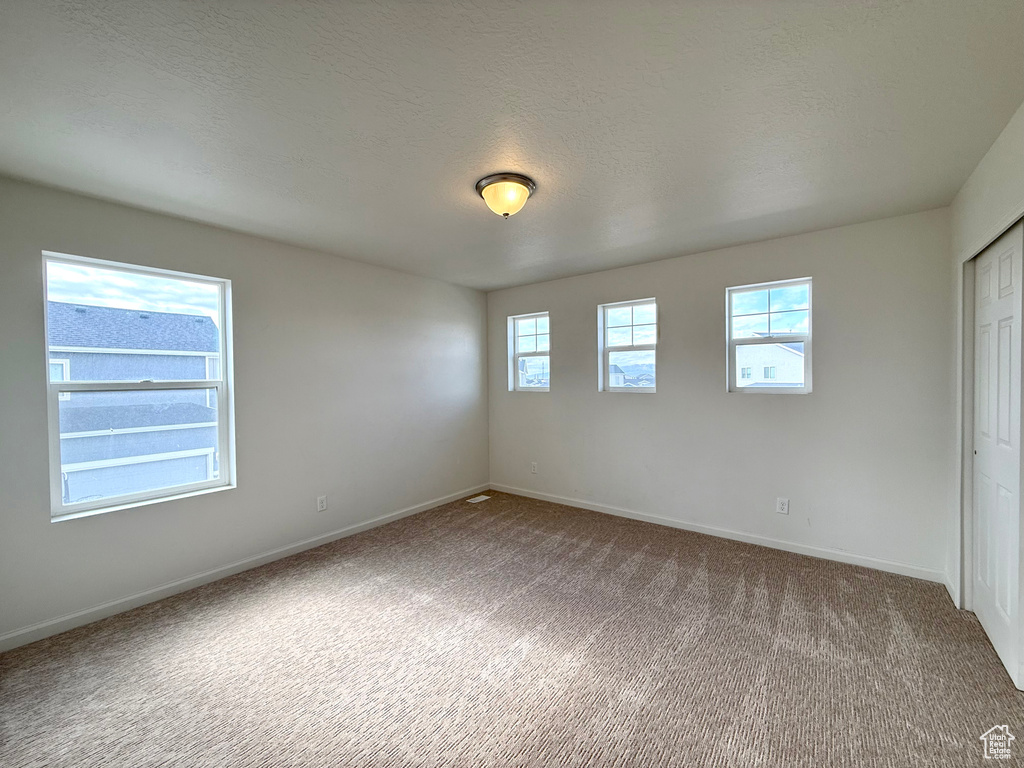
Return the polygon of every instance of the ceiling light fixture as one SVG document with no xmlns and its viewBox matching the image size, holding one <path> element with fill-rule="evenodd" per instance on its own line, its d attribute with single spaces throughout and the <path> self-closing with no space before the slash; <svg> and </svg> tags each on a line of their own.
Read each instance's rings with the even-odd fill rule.
<svg viewBox="0 0 1024 768">
<path fill-rule="evenodd" d="M 501 173 L 490 175 L 479 180 L 476 185 L 476 189 L 487 205 L 494 213 L 506 219 L 521 210 L 530 196 L 536 191 L 536 185 L 533 180 L 523 175 L 511 173 Z"/>
</svg>

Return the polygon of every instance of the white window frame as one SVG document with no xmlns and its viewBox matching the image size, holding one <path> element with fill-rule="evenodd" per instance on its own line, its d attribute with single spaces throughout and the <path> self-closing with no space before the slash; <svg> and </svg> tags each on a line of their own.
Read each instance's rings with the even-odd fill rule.
<svg viewBox="0 0 1024 768">
<path fill-rule="evenodd" d="M 61 364 L 62 368 L 62 381 L 70 381 L 70 359 L 64 358 L 49 358 L 47 372 L 49 380 L 49 365 Z M 59 400 L 70 400 L 70 392 L 63 392 L 59 394 Z"/>
<path fill-rule="evenodd" d="M 810 394 L 812 390 L 813 281 L 811 277 L 805 277 L 726 288 L 727 388 L 728 393 L 751 394 Z M 733 299 L 735 295 L 763 290 L 804 284 L 808 287 L 808 329 L 806 334 L 788 334 L 759 337 L 749 337 L 734 339 L 732 335 Z M 761 344 L 786 344 L 789 343 L 802 343 L 804 347 L 804 387 L 739 387 L 739 367 L 736 363 L 738 347 Z"/>
<path fill-rule="evenodd" d="M 551 333 L 550 316 L 548 311 L 511 316 L 508 317 L 508 348 L 510 352 L 509 363 L 509 391 L 524 392 L 549 392 L 551 387 L 526 387 L 520 385 L 518 373 L 520 359 L 547 357 L 549 361 L 549 383 L 550 379 Z M 518 322 L 538 318 L 548 318 L 548 328 L 549 346 L 548 350 L 522 353 L 519 350 Z"/>
<path fill-rule="evenodd" d="M 217 422 L 205 422 L 201 423 L 195 423 L 171 425 L 162 425 L 143 427 L 119 428 L 69 433 L 61 433 L 60 438 L 63 440 L 129 434 L 139 434 L 170 431 L 177 431 L 189 429 L 214 428 L 218 426 Z M 125 457 L 142 459 L 144 457 Z M 142 460 L 136 463 L 144 463 Z"/>
<path fill-rule="evenodd" d="M 97 460 L 64 465 L 63 469 L 65 473 L 70 473 L 121 466 L 127 466 L 148 463 L 154 463 L 190 457 L 202 456 L 206 458 L 207 470 L 211 475 L 214 470 L 214 448 L 198 448 L 178 451 Z"/>
<path fill-rule="evenodd" d="M 656 299 L 655 297 L 602 304 L 598 306 L 599 358 L 599 373 L 598 384 L 599 391 L 654 394 L 657 388 L 657 341 L 660 336 L 660 322 Z M 607 342 L 607 315 L 610 310 L 619 308 L 640 306 L 653 305 L 655 309 L 655 343 L 648 344 L 608 347 Z M 610 365 L 610 352 L 622 352 L 645 351 L 655 351 L 655 385 L 651 387 L 619 387 L 611 386 Z"/>
<path fill-rule="evenodd" d="M 207 355 L 205 359 L 205 374 L 208 379 L 212 379 L 211 364 L 216 361 L 218 369 L 220 364 L 220 355 L 215 353 L 216 354 Z M 216 393 L 207 392 L 207 407 L 213 407 L 216 399 Z"/>
<path fill-rule="evenodd" d="M 61 263 L 106 268 L 134 274 L 184 279 L 216 286 L 219 292 L 221 316 L 219 347 L 221 362 L 220 378 L 200 380 L 150 380 L 119 382 L 80 381 L 50 382 L 47 365 L 48 419 L 51 513 L 51 522 L 57 522 L 207 493 L 235 488 L 235 440 L 234 433 L 231 280 L 170 270 L 133 265 L 112 261 L 44 251 L 42 255 L 44 298 L 45 351 L 48 364 L 52 351 L 88 351 L 64 346 L 48 347 L 48 282 L 45 271 L 47 263 Z M 173 389 L 213 389 L 216 394 L 218 419 L 218 459 L 219 471 L 215 477 L 205 481 L 64 505 L 60 451 L 59 402 L 75 392 L 98 392 L 168 390 Z M 101 350 L 130 355 L 132 350 Z M 142 464 L 148 457 L 134 457 Z"/>
</svg>

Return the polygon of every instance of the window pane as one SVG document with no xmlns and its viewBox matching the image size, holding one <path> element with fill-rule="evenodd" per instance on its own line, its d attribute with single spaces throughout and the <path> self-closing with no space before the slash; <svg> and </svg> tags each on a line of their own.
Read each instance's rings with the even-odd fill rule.
<svg viewBox="0 0 1024 768">
<path fill-rule="evenodd" d="M 550 387 L 549 358 L 546 356 L 542 357 L 519 358 L 518 383 L 519 388 Z"/>
<path fill-rule="evenodd" d="M 808 311 L 806 310 L 775 313 L 770 314 L 770 331 L 771 335 L 793 334 L 806 334 L 808 330 Z"/>
<path fill-rule="evenodd" d="M 518 338 L 518 347 L 519 351 L 524 353 L 537 351 L 536 350 L 537 337 L 532 335 L 530 336 L 522 336 Z"/>
<path fill-rule="evenodd" d="M 544 316 L 536 318 L 536 323 L 537 333 L 549 333 L 549 320 L 548 316 Z"/>
<path fill-rule="evenodd" d="M 628 346 L 632 345 L 632 338 L 631 327 L 627 326 L 619 328 L 609 328 L 607 331 L 607 347 Z"/>
<path fill-rule="evenodd" d="M 543 334 L 536 337 L 537 339 L 537 351 L 548 351 L 550 347 L 549 344 L 549 338 L 550 338 L 548 334 Z"/>
<path fill-rule="evenodd" d="M 608 385 L 612 387 L 655 387 L 655 364 L 656 354 L 654 350 L 609 353 L 609 378 Z"/>
<path fill-rule="evenodd" d="M 738 387 L 804 387 L 804 343 L 787 344 L 743 344 L 736 347 L 736 367 L 745 372 L 748 368 L 752 371 L 750 377 L 742 376 L 737 380 Z M 769 377 L 774 373 L 774 378 Z"/>
<path fill-rule="evenodd" d="M 50 377 L 50 381 L 64 381 L 64 366 L 60 363 L 53 363 L 49 363 Z"/>
<path fill-rule="evenodd" d="M 536 334 L 536 318 L 531 318 L 529 319 L 523 319 L 517 320 L 517 332 L 519 336 Z"/>
<path fill-rule="evenodd" d="M 770 288 L 770 312 L 809 308 L 809 286 L 804 284 Z"/>
<path fill-rule="evenodd" d="M 215 285 L 178 278 L 138 274 L 117 269 L 47 261 L 48 343 L 51 349 L 64 348 L 54 356 L 69 358 L 74 381 L 198 380 L 206 378 L 206 355 L 220 353 L 220 327 L 222 323 L 219 288 Z"/>
<path fill-rule="evenodd" d="M 637 325 L 644 324 L 652 324 L 656 322 L 656 304 L 644 304 L 633 307 L 633 324 Z"/>
<path fill-rule="evenodd" d="M 606 312 L 606 326 L 610 327 L 625 326 L 632 324 L 632 307 L 616 307 L 608 308 Z"/>
<path fill-rule="evenodd" d="M 768 315 L 765 314 L 740 317 L 734 317 L 732 320 L 732 338 L 745 338 L 759 336 L 767 336 L 769 329 Z"/>
<path fill-rule="evenodd" d="M 739 292 L 732 293 L 732 313 L 734 316 L 764 313 L 768 311 L 768 289 L 755 291 Z"/>
<path fill-rule="evenodd" d="M 216 389 L 100 392 L 75 392 L 59 403 L 61 480 L 64 505 L 184 485 L 213 479 L 218 477 Z"/>
<path fill-rule="evenodd" d="M 644 325 L 640 326 L 634 326 L 633 331 L 633 345 L 650 344 L 655 344 L 657 340 L 657 329 L 656 325 Z"/>
</svg>

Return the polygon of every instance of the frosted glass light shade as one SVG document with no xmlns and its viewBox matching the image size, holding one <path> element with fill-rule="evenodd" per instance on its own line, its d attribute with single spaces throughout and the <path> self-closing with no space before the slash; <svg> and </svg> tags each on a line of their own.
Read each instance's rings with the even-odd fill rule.
<svg viewBox="0 0 1024 768">
<path fill-rule="evenodd" d="M 487 205 L 495 214 L 507 217 L 513 215 L 521 210 L 529 197 L 529 191 L 524 185 L 511 181 L 504 181 L 489 185 L 482 190 L 482 195 Z"/>
<path fill-rule="evenodd" d="M 536 187 L 533 181 L 526 177 L 510 174 L 497 174 L 481 180 L 477 185 L 477 189 L 489 208 L 496 214 L 506 218 L 520 211 Z"/>
</svg>

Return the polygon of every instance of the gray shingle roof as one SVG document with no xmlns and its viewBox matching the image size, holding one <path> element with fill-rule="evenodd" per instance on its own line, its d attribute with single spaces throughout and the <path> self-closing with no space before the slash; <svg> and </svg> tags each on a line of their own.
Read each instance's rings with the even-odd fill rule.
<svg viewBox="0 0 1024 768">
<path fill-rule="evenodd" d="M 55 346 L 209 352 L 218 352 L 219 331 L 209 316 L 130 310 L 50 301 L 48 305 L 48 332 L 50 345 Z"/>
</svg>

